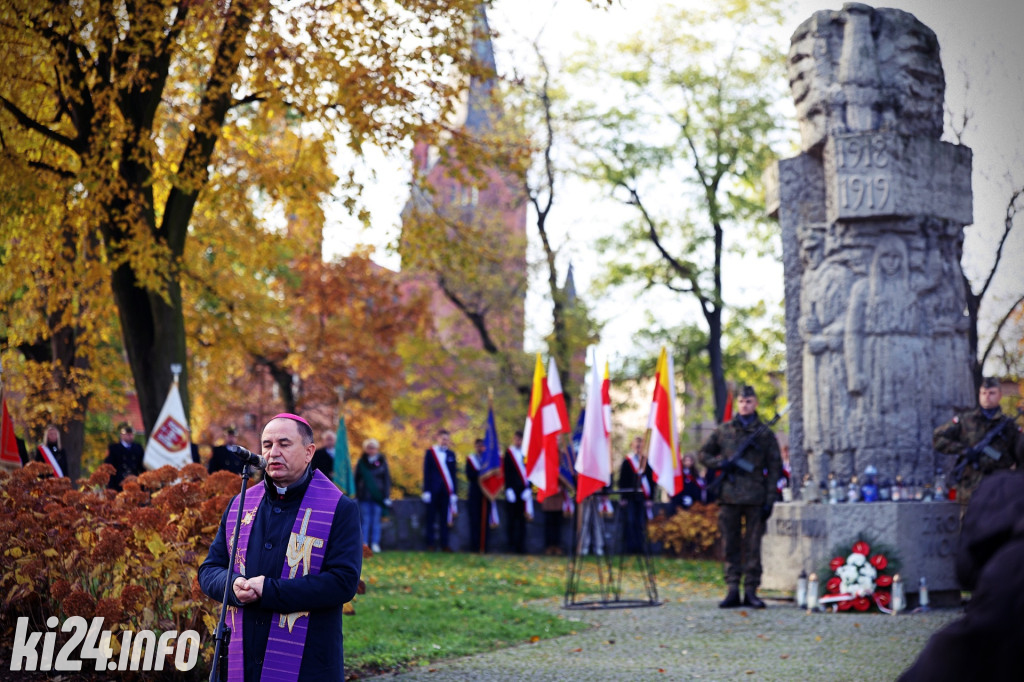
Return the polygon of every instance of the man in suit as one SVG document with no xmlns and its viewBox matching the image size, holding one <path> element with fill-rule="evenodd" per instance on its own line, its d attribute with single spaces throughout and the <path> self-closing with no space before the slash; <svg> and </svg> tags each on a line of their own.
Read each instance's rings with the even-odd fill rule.
<svg viewBox="0 0 1024 682">
<path fill-rule="evenodd" d="M 522 450 L 523 435 L 521 431 L 516 431 L 513 438 L 513 443 L 506 451 L 503 458 L 503 467 L 507 505 L 507 528 L 509 549 L 520 554 L 526 554 L 526 527 L 527 517 L 532 515 L 532 493 L 527 479 Z"/>
<path fill-rule="evenodd" d="M 134 432 L 131 426 L 126 423 L 122 423 L 119 428 L 120 436 L 118 442 L 110 444 L 108 448 L 108 455 L 104 461 L 115 468 L 115 472 L 108 483 L 108 487 L 120 491 L 123 480 L 129 476 L 136 476 L 142 473 L 144 452 L 141 446 L 134 442 Z"/>
<path fill-rule="evenodd" d="M 423 470 L 423 488 L 422 499 L 425 505 L 425 515 L 424 522 L 427 550 L 435 549 L 435 521 L 439 527 L 438 534 L 441 551 L 451 552 L 449 537 L 449 528 L 454 522 L 457 511 L 457 456 L 450 448 L 450 433 L 442 428 L 437 434 L 436 443 L 425 452 Z"/>
<path fill-rule="evenodd" d="M 334 481 L 334 466 L 336 439 L 335 433 L 331 431 L 324 431 L 321 436 L 323 446 L 315 451 L 311 464 L 313 468 L 319 470 L 330 480 Z"/>
<path fill-rule="evenodd" d="M 491 506 L 492 502 L 485 496 L 479 482 L 480 478 L 480 471 L 485 455 L 486 447 L 484 439 L 477 439 L 474 444 L 475 453 L 467 458 L 465 469 L 468 489 L 467 496 L 467 507 L 469 523 L 469 539 L 468 552 L 486 552 Z"/>
<path fill-rule="evenodd" d="M 620 502 L 623 514 L 622 535 L 624 553 L 637 554 L 643 552 L 646 539 L 649 511 L 652 507 L 654 491 L 653 471 L 642 452 L 643 438 L 635 437 L 632 442 L 633 450 L 621 463 L 618 482 L 619 488 L 622 492 Z"/>
<path fill-rule="evenodd" d="M 241 474 L 244 466 L 243 461 L 235 454 L 238 450 L 237 441 L 237 433 L 234 426 L 229 426 L 225 431 L 225 444 L 213 447 L 208 469 L 210 473 L 222 470 L 226 470 L 236 474 Z"/>
</svg>

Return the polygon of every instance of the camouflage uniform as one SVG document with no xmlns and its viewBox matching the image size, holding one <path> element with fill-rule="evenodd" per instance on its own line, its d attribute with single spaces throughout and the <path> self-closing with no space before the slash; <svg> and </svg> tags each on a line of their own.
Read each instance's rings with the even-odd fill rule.
<svg viewBox="0 0 1024 682">
<path fill-rule="evenodd" d="M 965 506 L 983 477 L 999 469 L 1009 469 L 1016 463 L 1019 468 L 1024 465 L 1024 440 L 1016 423 L 1011 422 L 1003 427 L 1002 431 L 991 441 L 990 447 L 1002 455 L 997 460 L 982 452 L 977 468 L 968 462 L 959 482 L 953 482 L 957 490 L 957 500 Z M 961 462 L 964 450 L 972 447 L 984 438 L 1006 415 L 997 410 L 990 420 L 980 407 L 957 415 L 949 422 L 935 429 L 933 435 L 934 449 L 945 454 L 957 456 L 956 465 Z"/>
<path fill-rule="evenodd" d="M 744 452 L 743 458 L 754 466 L 750 473 L 736 467 L 726 474 L 719 493 L 719 527 L 725 544 L 725 580 L 730 589 L 738 588 L 742 573 L 744 580 L 744 589 L 752 591 L 759 586 L 762 572 L 761 559 L 761 542 L 767 515 L 776 499 L 776 484 L 781 475 L 782 465 L 778 442 L 770 429 L 766 429 Z M 763 423 L 756 415 L 751 425 L 744 427 L 739 416 L 719 426 L 700 449 L 699 460 L 710 470 L 722 467 L 733 455 L 740 444 Z"/>
</svg>

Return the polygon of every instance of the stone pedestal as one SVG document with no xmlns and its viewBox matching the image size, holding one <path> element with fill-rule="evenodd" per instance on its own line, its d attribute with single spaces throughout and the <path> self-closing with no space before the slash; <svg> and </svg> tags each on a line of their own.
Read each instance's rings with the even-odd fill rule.
<svg viewBox="0 0 1024 682">
<path fill-rule="evenodd" d="M 900 571 L 909 592 L 916 592 L 919 578 L 925 576 L 931 593 L 958 592 L 960 588 L 955 577 L 954 558 L 959 532 L 959 505 L 951 502 L 808 504 L 794 502 L 776 504 L 764 537 L 762 554 L 764 572 L 762 585 L 764 589 L 794 592 L 799 571 L 818 572 L 832 557 L 831 551 L 838 543 L 846 546 L 844 557 L 860 535 L 895 549 L 902 565 Z M 831 576 L 818 576 L 823 582 Z"/>
</svg>

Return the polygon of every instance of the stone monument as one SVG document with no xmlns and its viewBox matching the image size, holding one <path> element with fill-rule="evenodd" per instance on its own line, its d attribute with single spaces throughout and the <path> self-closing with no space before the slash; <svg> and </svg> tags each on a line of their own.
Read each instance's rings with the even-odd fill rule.
<svg viewBox="0 0 1024 682">
<path fill-rule="evenodd" d="M 781 225 L 785 277 L 787 358 L 790 411 L 790 456 L 796 498 L 806 475 L 818 486 L 830 474 L 847 480 L 874 465 L 880 478 L 932 483 L 946 462 L 938 461 L 932 447 L 932 430 L 958 410 L 974 406 L 960 258 L 964 225 L 972 223 L 971 149 L 942 142 L 944 78 L 936 35 L 909 13 L 849 2 L 839 11 L 818 11 L 793 34 L 788 62 L 789 78 L 799 120 L 802 154 L 780 162 L 767 176 L 769 210 Z M 906 568 L 925 571 L 917 559 L 936 561 L 927 567 L 935 589 L 954 589 L 951 559 L 956 533 L 955 506 L 941 501 L 918 506 L 888 503 L 812 507 L 798 503 L 781 506 L 770 522 L 765 541 L 765 587 L 790 590 L 801 567 L 812 571 L 832 545 L 867 527 L 886 543 L 901 547 Z M 916 536 L 930 538 L 930 549 L 906 545 Z"/>
</svg>

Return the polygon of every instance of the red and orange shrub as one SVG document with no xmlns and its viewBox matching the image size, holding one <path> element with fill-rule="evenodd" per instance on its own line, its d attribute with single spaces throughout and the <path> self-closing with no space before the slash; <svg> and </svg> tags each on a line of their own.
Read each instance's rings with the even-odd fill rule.
<svg viewBox="0 0 1024 682">
<path fill-rule="evenodd" d="M 105 487 L 114 469 L 105 463 L 75 488 L 69 479 L 46 476 L 47 466 L 33 462 L 21 470 L 0 474 L 0 629 L 5 643 L 11 642 L 18 617 L 29 616 L 32 630 L 43 631 L 47 617 L 104 617 L 104 629 L 113 631 L 116 654 L 121 630 L 197 630 L 207 643 L 216 623 L 218 605 L 201 594 L 196 577 L 198 567 L 208 551 L 224 509 L 237 491 L 238 476 L 225 471 L 209 475 L 201 465 L 191 463 L 179 471 L 169 466 L 126 479 L 120 494 Z"/>
</svg>

